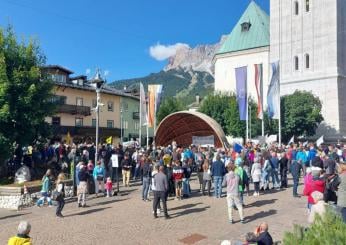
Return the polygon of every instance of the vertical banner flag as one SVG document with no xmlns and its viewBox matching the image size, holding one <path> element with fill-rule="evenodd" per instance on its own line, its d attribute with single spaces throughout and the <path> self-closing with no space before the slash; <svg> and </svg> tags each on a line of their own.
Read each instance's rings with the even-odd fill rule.
<svg viewBox="0 0 346 245">
<path fill-rule="evenodd" d="M 149 100 L 148 123 L 148 127 L 152 127 L 154 126 L 155 108 L 155 98 L 156 90 L 155 85 L 148 85 L 148 92 Z"/>
<path fill-rule="evenodd" d="M 239 108 L 240 120 L 247 120 L 247 102 L 248 104 L 247 97 L 247 67 L 245 66 L 243 67 L 235 68 L 236 78 L 236 90 L 238 106 Z"/>
<path fill-rule="evenodd" d="M 257 114 L 257 118 L 262 119 L 263 119 L 263 68 L 262 64 L 255 64 L 255 83 L 257 94 L 258 103 Z"/>
<path fill-rule="evenodd" d="M 155 100 L 155 109 L 156 113 L 158 112 L 161 100 L 162 91 L 163 87 L 164 86 L 160 84 L 156 84 L 158 85 L 155 85 L 156 89 Z"/>
<path fill-rule="evenodd" d="M 141 116 L 140 114 L 141 120 L 141 124 L 143 124 L 139 126 L 142 126 L 147 124 L 147 118 L 146 101 L 144 88 L 142 83 L 140 83 L 140 104 L 141 102 L 140 106 Z"/>
<path fill-rule="evenodd" d="M 279 70 L 279 62 L 271 63 L 272 67 L 272 76 L 270 84 L 268 90 L 267 100 L 269 117 L 273 119 L 280 119 L 280 107 L 280 91 Z"/>
</svg>

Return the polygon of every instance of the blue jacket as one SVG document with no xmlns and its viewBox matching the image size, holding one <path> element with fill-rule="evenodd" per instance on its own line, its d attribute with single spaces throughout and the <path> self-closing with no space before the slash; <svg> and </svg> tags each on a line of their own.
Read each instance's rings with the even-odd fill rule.
<svg viewBox="0 0 346 245">
<path fill-rule="evenodd" d="M 315 157 L 317 153 L 316 149 L 312 148 L 314 149 L 310 149 L 308 155 L 307 159 L 309 162 L 313 160 Z"/>
<path fill-rule="evenodd" d="M 94 179 L 96 179 L 98 175 L 103 176 L 104 176 L 104 168 L 100 166 L 96 166 L 93 171 L 93 175 Z"/>
<path fill-rule="evenodd" d="M 221 177 L 225 175 L 226 171 L 224 164 L 222 161 L 217 161 L 217 160 L 213 162 L 211 169 L 212 176 L 216 176 Z"/>
<path fill-rule="evenodd" d="M 277 157 L 273 157 L 271 158 L 272 166 L 273 168 L 278 169 L 279 165 L 279 161 Z"/>
<path fill-rule="evenodd" d="M 304 164 L 307 162 L 307 156 L 305 152 L 303 151 L 299 151 L 296 156 L 296 160 L 298 161 L 301 160 L 301 163 Z"/>
</svg>

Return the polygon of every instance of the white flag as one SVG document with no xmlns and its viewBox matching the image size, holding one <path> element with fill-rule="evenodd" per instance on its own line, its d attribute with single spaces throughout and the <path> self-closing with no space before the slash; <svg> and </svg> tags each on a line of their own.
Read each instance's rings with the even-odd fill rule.
<svg viewBox="0 0 346 245">
<path fill-rule="evenodd" d="M 141 113 L 140 118 L 141 116 L 141 122 L 142 126 L 147 124 L 147 118 L 146 101 L 145 94 L 143 85 L 144 84 L 140 83 L 140 109 Z"/>
<path fill-rule="evenodd" d="M 294 143 L 294 136 L 292 136 L 292 137 L 288 143 L 289 146 L 291 144 Z"/>
<path fill-rule="evenodd" d="M 322 135 L 316 142 L 317 147 L 319 147 L 323 142 L 324 144 L 324 135 Z"/>
<path fill-rule="evenodd" d="M 270 84 L 268 90 L 267 98 L 268 112 L 269 117 L 273 119 L 280 119 L 280 89 L 279 68 L 279 62 L 271 63 L 272 67 L 272 76 Z"/>
</svg>

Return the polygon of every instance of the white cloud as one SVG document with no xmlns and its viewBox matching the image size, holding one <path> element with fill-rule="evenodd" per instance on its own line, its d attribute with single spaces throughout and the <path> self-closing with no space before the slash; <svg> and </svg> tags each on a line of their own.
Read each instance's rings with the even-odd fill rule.
<svg viewBox="0 0 346 245">
<path fill-rule="evenodd" d="M 150 54 L 150 56 L 159 61 L 165 60 L 175 55 L 177 50 L 180 48 L 189 48 L 189 45 L 187 44 L 182 43 L 178 43 L 171 45 L 161 45 L 160 43 L 156 43 L 158 44 L 151 46 L 149 50 Z"/>
<path fill-rule="evenodd" d="M 86 75 L 89 75 L 91 71 L 90 67 L 89 69 L 88 67 L 86 70 Z"/>
</svg>

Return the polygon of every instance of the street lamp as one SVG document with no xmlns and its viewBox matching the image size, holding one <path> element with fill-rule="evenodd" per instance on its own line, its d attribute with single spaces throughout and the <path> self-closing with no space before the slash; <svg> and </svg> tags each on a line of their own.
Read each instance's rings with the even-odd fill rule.
<svg viewBox="0 0 346 245">
<path fill-rule="evenodd" d="M 95 76 L 91 81 L 91 83 L 95 86 L 97 98 L 96 109 L 95 107 L 96 115 L 96 143 L 95 156 L 95 160 L 94 164 L 96 165 L 98 159 L 98 155 L 99 133 L 99 108 L 101 104 L 100 97 L 101 88 L 105 82 L 101 77 L 99 68 L 97 70 Z"/>
</svg>

